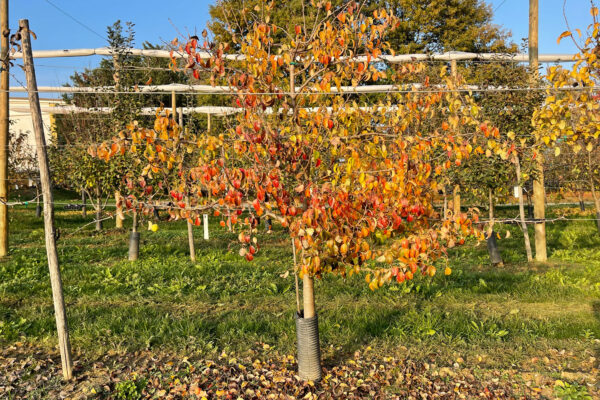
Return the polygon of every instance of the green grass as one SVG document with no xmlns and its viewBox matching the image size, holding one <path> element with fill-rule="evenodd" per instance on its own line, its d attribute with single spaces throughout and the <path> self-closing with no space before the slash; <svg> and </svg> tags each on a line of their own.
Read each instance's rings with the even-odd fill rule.
<svg viewBox="0 0 600 400">
<path fill-rule="evenodd" d="M 459 357 L 481 367 L 543 369 L 541 358 L 565 350 L 574 356 L 555 356 L 564 369 L 579 370 L 592 355 L 598 358 L 600 333 L 600 237 L 591 221 L 548 223 L 549 263 L 527 265 L 520 231 L 514 226 L 501 227 L 502 237 L 508 228 L 512 237 L 498 241 L 506 264 L 502 269 L 489 267 L 485 243 L 471 244 L 450 252 L 451 275 L 417 279 L 403 286 L 390 285 L 372 293 L 361 276 L 345 279 L 332 275 L 316 283 L 316 296 L 325 366 L 369 346 L 385 353 L 401 353 L 417 359 L 452 363 Z M 183 354 L 222 352 L 248 353 L 252 349 L 266 344 L 283 353 L 295 353 L 295 299 L 293 274 L 284 279 L 280 276 L 293 265 L 289 241 L 281 231 L 261 236 L 262 249 L 251 264 L 238 257 L 234 237 L 212 222 L 210 242 L 202 241 L 202 229 L 195 229 L 197 262 L 189 261 L 184 223 L 161 223 L 158 233 L 143 230 L 139 262 L 127 262 L 127 232 L 112 229 L 113 221 L 104 222 L 108 229 L 97 235 L 91 226 L 69 235 L 86 222 L 78 212 L 57 208 L 56 221 L 62 232 L 58 247 L 73 348 L 80 354 L 96 355 L 111 351 L 131 351 L 153 349 Z M 41 219 L 35 219 L 35 206 L 11 208 L 11 256 L 0 263 L 0 345 L 24 341 L 53 349 L 57 345 Z"/>
</svg>

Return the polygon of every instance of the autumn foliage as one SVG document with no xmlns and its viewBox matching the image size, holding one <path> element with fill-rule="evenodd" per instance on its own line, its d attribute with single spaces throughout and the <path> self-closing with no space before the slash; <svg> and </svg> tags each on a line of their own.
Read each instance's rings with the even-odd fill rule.
<svg viewBox="0 0 600 400">
<path fill-rule="evenodd" d="M 228 46 L 211 42 L 207 32 L 177 46 L 184 63 L 173 57 L 173 67 L 185 69 L 194 79 L 210 74 L 212 84 L 230 87 L 232 106 L 239 109 L 224 132 L 191 132 L 178 126 L 168 112 L 158 112 L 154 127 L 144 127 L 133 121 L 112 143 L 101 146 L 96 153 L 105 159 L 122 152 L 132 152 L 144 166 L 142 178 L 161 181 L 160 187 L 170 193 L 170 218 L 199 221 L 198 215 L 209 210 L 233 225 L 238 232 L 240 255 L 251 261 L 260 246 L 255 236 L 258 217 L 269 216 L 288 230 L 299 253 L 299 273 L 318 277 L 331 272 L 347 275 L 364 272 L 372 290 L 389 281 L 403 282 L 418 273 L 433 276 L 448 248 L 463 243 L 467 236 L 477 233 L 467 213 L 443 220 L 433 205 L 441 176 L 451 167 L 456 167 L 474 151 L 485 152 L 477 141 L 483 129 L 493 136 L 498 132 L 477 120 L 478 107 L 466 92 L 430 85 L 423 65 L 414 62 L 392 67 L 377 59 L 380 55 L 392 53 L 384 37 L 399 20 L 382 8 L 364 16 L 355 2 L 334 9 L 329 3 L 318 6 L 319 23 L 314 26 L 299 25 L 289 33 L 269 22 L 269 7 L 244 37 L 233 37 L 241 57 L 234 61 L 227 60 Z M 392 83 L 398 89 L 373 96 L 366 105 L 357 95 L 342 93 L 344 89 L 376 82 Z M 438 78 L 448 88 L 457 88 L 458 80 L 447 75 L 444 68 Z M 403 83 L 421 81 L 421 86 L 408 86 Z"/>
</svg>

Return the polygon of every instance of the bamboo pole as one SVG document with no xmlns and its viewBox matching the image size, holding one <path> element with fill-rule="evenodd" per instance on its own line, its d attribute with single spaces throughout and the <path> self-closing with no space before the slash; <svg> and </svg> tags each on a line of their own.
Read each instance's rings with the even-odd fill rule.
<svg viewBox="0 0 600 400">
<path fill-rule="evenodd" d="M 10 65 L 8 61 L 9 51 L 9 35 L 10 33 L 8 21 L 8 0 L 2 0 L 0 4 L 0 56 L 2 60 L 2 70 L 0 74 L 0 181 L 0 257 L 5 257 L 8 253 L 9 222 L 7 200 L 8 202 L 8 185 L 9 129 L 9 69 Z"/>
<path fill-rule="evenodd" d="M 517 63 L 528 61 L 528 54 L 495 53 L 477 53 L 452 51 L 452 52 L 426 54 L 422 53 L 389 55 L 382 55 L 371 60 L 373 61 L 385 61 L 391 63 L 401 63 L 415 61 L 425 61 L 429 60 L 446 61 L 456 60 L 460 61 L 473 60 L 479 60 L 503 62 L 513 62 Z M 114 51 L 113 49 L 106 47 L 100 48 L 58 49 L 48 50 L 38 50 L 33 52 L 33 58 L 62 58 L 96 56 L 112 56 Z M 134 56 L 143 56 L 159 58 L 187 58 L 187 54 L 176 52 L 172 53 L 168 50 L 127 48 L 125 51 Z M 544 54 L 539 56 L 540 62 L 572 62 L 574 54 Z M 235 61 L 243 60 L 245 56 L 238 54 L 228 54 L 224 55 L 224 60 Z M 202 59 L 208 59 L 214 56 L 210 53 L 201 51 L 196 53 Z M 23 57 L 23 52 L 16 52 L 10 55 L 11 59 L 18 59 Z M 366 56 L 356 56 L 353 60 L 357 62 L 361 62 L 366 60 Z"/>
<path fill-rule="evenodd" d="M 22 37 L 22 44 L 24 56 L 23 61 L 24 62 L 27 85 L 30 90 L 28 95 L 33 118 L 32 119 L 35 135 L 36 147 L 44 204 L 44 224 L 46 248 L 51 284 L 61 358 L 63 375 L 66 380 L 71 380 L 73 366 L 65 305 L 63 295 L 62 283 L 57 253 L 54 223 L 53 196 L 51 188 L 51 182 L 42 117 L 38 94 L 36 90 L 37 84 L 31 51 L 30 34 L 28 20 L 24 19 L 19 21 Z"/>
</svg>

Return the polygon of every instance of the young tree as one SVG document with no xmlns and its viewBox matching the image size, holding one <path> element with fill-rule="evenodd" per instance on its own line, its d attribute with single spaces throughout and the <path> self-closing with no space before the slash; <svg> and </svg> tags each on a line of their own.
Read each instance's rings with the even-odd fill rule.
<svg viewBox="0 0 600 400">
<path fill-rule="evenodd" d="M 358 85 L 386 78 L 396 83 L 423 77 L 426 86 L 425 66 L 410 63 L 383 71 L 374 60 L 390 48 L 384 37 L 399 21 L 383 8 L 363 15 L 357 2 L 349 2 L 339 9 L 322 3 L 313 12 L 323 16 L 315 26 L 298 26 L 278 37 L 281 28 L 269 21 L 269 5 L 244 37 L 232 36 L 244 56 L 239 67 L 226 65 L 223 57 L 227 45 L 211 43 L 206 32 L 181 46 L 187 69 L 197 78 L 201 71 L 211 71 L 214 84 L 226 84 L 232 89 L 231 103 L 239 109 L 235 122 L 224 131 L 194 135 L 181 129 L 169 115 L 159 115 L 151 129 L 132 122 L 113 143 L 98 147 L 97 155 L 110 159 L 111 154 L 127 151 L 146 164 L 141 175 L 162 181 L 175 200 L 170 217 L 194 220 L 208 208 L 222 218 L 230 212 L 229 222 L 239 231 L 240 255 L 251 261 L 260 247 L 256 237 L 256 220 L 266 215 L 288 230 L 299 259 L 296 271 L 303 281 L 303 309 L 298 308 L 299 333 L 308 324 L 314 336 L 317 322 L 313 281 L 329 273 L 350 276 L 361 273 L 374 291 L 387 282 L 411 280 L 417 272 L 433 277 L 447 248 L 464 243 L 465 237 L 476 232 L 465 213 L 443 221 L 432 206 L 438 177 L 459 159 L 469 157 L 478 130 L 477 107 L 471 97 L 455 90 L 410 90 L 387 94 L 377 104 L 363 105 L 354 97 L 331 90 L 343 84 Z M 304 338 L 299 334 L 299 367 L 302 378 L 320 379 L 318 346 L 304 353 Z M 197 164 L 189 169 L 184 161 L 184 152 L 196 153 Z M 444 83 L 451 89 L 456 87 L 456 80 L 443 74 Z M 191 195 L 191 207 L 183 201 L 185 193 Z"/>
</svg>

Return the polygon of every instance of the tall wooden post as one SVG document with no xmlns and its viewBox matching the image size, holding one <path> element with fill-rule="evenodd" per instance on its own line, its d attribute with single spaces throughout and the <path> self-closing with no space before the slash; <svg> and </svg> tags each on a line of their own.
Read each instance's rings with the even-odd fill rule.
<svg viewBox="0 0 600 400">
<path fill-rule="evenodd" d="M 453 213 L 455 218 L 460 215 L 461 208 L 460 185 L 456 184 L 454 188 L 453 195 Z M 458 75 L 457 68 L 457 62 L 454 58 L 451 62 L 451 74 L 454 79 L 457 79 Z"/>
<path fill-rule="evenodd" d="M 8 230 L 9 226 L 7 199 L 8 201 L 8 166 L 9 122 L 9 62 L 8 58 L 9 50 L 9 34 L 10 34 L 8 22 L 8 0 L 1 0 L 0 7 L 0 32 L 1 36 L 0 43 L 0 56 L 2 60 L 2 69 L 0 75 L 0 84 L 1 88 L 0 97 L 0 257 L 5 257 L 8 253 Z"/>
<path fill-rule="evenodd" d="M 547 258 L 545 219 L 545 198 L 543 160 L 543 156 L 540 151 L 536 158 L 536 176 L 533 185 L 534 218 L 536 219 L 535 228 L 535 255 L 536 261 L 545 262 Z M 529 5 L 529 61 L 532 74 L 532 82 L 537 81 L 538 69 L 538 23 L 539 13 L 538 0 L 530 0 Z"/>
<path fill-rule="evenodd" d="M 457 61 L 454 59 L 452 59 L 451 62 L 451 74 L 453 78 L 456 78 L 457 76 Z"/>
<path fill-rule="evenodd" d="M 61 356 L 63 376 L 68 380 L 72 378 L 72 371 L 73 367 L 65 306 L 64 302 L 61 277 L 57 253 L 54 223 L 53 202 L 50 173 L 48 162 L 43 124 L 33 60 L 28 20 L 24 19 L 19 21 L 22 37 L 23 63 L 24 62 L 28 93 L 36 144 L 36 148 L 44 203 L 44 220 L 45 240 L 55 313 L 57 327 L 59 347 Z"/>
</svg>

